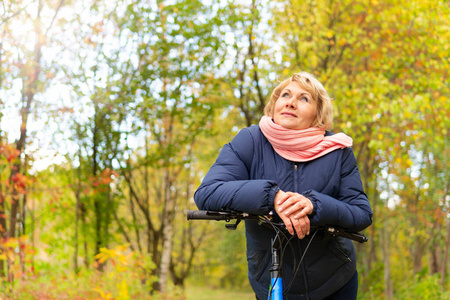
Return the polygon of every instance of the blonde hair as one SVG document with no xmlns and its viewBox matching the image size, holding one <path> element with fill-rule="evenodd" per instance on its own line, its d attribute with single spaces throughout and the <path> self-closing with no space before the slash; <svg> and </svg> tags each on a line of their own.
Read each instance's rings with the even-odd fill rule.
<svg viewBox="0 0 450 300">
<path fill-rule="evenodd" d="M 305 90 L 310 93 L 313 98 L 317 103 L 317 111 L 315 119 L 311 127 L 318 127 L 325 130 L 331 128 L 333 119 L 333 110 L 331 100 L 332 100 L 323 86 L 312 74 L 305 72 L 300 72 L 294 74 L 289 78 L 281 82 L 273 91 L 269 101 L 264 108 L 264 113 L 265 115 L 273 118 L 273 113 L 276 101 L 278 100 L 283 89 L 292 82 L 296 82 Z"/>
</svg>

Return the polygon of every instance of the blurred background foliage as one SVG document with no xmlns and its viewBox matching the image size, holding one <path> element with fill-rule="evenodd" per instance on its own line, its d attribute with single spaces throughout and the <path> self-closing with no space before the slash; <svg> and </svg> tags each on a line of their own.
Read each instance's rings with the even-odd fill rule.
<svg viewBox="0 0 450 300">
<path fill-rule="evenodd" d="M 243 294 L 231 294 L 242 289 L 252 299 L 246 276 L 245 239 L 243 226 L 233 233 L 217 222 L 186 222 L 185 210 L 195 208 L 192 195 L 223 145 L 243 127 L 258 123 L 272 89 L 285 77 L 302 70 L 312 73 L 322 82 L 334 99 L 334 131 L 350 134 L 366 192 L 374 210 L 374 224 L 366 230 L 370 244 L 356 245 L 359 255 L 360 299 L 449 299 L 450 196 L 449 191 L 450 65 L 450 2 L 443 0 L 275 0 L 271 1 L 129 0 L 4 0 L 0 5 L 0 273 L 2 298 L 17 299 L 198 299 L 213 289 L 225 289 L 222 299 L 244 298 Z"/>
</svg>

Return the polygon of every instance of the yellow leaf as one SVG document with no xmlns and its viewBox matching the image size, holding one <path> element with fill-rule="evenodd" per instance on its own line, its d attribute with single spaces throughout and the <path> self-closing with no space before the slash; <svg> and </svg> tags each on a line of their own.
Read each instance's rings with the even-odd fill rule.
<svg viewBox="0 0 450 300">
<path fill-rule="evenodd" d="M 13 238 L 9 238 L 3 245 L 4 248 L 16 248 L 18 246 L 18 242 L 17 240 Z"/>
<path fill-rule="evenodd" d="M 119 257 L 118 260 L 121 265 L 126 266 L 128 265 L 127 257 L 122 255 L 122 256 Z"/>
<path fill-rule="evenodd" d="M 119 286 L 119 295 L 118 299 L 122 300 L 126 300 L 130 299 L 129 297 L 128 290 L 128 286 L 126 280 L 122 280 L 122 281 Z"/>
<path fill-rule="evenodd" d="M 99 287 L 95 288 L 94 291 L 98 292 L 100 295 L 102 300 L 103 299 L 112 299 L 111 295 L 110 293 L 106 293 Z"/>
<path fill-rule="evenodd" d="M 97 254 L 94 258 L 97 260 L 98 260 L 99 263 L 104 263 L 109 257 L 110 256 L 106 253 L 101 253 Z"/>
</svg>

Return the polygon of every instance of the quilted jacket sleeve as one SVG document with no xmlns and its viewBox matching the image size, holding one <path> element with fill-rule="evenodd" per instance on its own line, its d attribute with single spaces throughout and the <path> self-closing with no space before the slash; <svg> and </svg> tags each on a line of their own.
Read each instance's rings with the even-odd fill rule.
<svg viewBox="0 0 450 300">
<path fill-rule="evenodd" d="M 250 213 L 251 214 L 266 214 L 273 209 L 273 201 L 278 188 L 274 181 L 266 180 L 250 180 L 249 173 L 252 163 L 254 148 L 253 137 L 248 129 L 242 129 L 232 141 L 224 146 L 215 162 L 208 172 L 200 186 L 195 193 L 194 199 L 199 209 L 206 210 L 230 210 Z"/>
<path fill-rule="evenodd" d="M 353 152 L 350 148 L 346 148 L 342 157 L 341 165 L 339 195 L 337 199 L 325 194 L 312 190 L 301 193 L 313 202 L 315 212 L 311 220 L 311 225 L 316 226 L 330 225 L 337 226 L 354 231 L 360 231 L 371 225 L 372 221 L 372 212 L 370 204 L 365 193 L 364 193 L 360 175 Z"/>
</svg>

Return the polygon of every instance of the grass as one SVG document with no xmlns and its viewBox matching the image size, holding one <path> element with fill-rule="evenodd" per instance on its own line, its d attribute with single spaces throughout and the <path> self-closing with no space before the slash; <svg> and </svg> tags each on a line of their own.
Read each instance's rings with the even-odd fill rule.
<svg viewBox="0 0 450 300">
<path fill-rule="evenodd" d="M 186 300 L 208 300 L 212 299 L 219 300 L 233 300 L 237 299 L 242 300 L 256 300 L 254 293 L 250 290 L 242 291 L 227 289 L 212 289 L 207 287 L 203 287 L 187 286 L 185 292 L 186 296 Z"/>
</svg>

